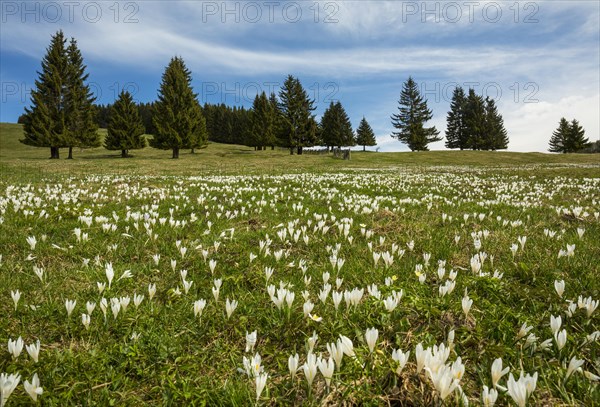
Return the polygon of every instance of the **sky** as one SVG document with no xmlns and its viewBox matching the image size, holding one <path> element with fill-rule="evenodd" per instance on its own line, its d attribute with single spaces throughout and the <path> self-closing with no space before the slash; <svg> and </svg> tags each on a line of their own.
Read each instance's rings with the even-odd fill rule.
<svg viewBox="0 0 600 407">
<path fill-rule="evenodd" d="M 257 92 L 277 92 L 288 74 L 298 77 L 316 103 L 318 119 L 331 101 L 341 101 L 355 128 L 364 115 L 375 131 L 379 151 L 405 151 L 407 147 L 389 136 L 394 130 L 389 117 L 398 111 L 398 98 L 404 82 L 412 75 L 434 115 L 428 125 L 435 125 L 443 136 L 453 88 L 474 88 L 477 93 L 495 98 L 509 136 L 509 151 L 547 151 L 549 138 L 562 117 L 579 120 L 591 142 L 600 138 L 600 2 L 592 1 L 393 1 L 165 1 L 1 1 L 0 48 L 1 122 L 15 122 L 26 106 L 50 38 L 58 29 L 76 39 L 88 69 L 90 85 L 100 104 L 112 103 L 122 88 L 129 90 L 139 102 L 155 101 L 163 71 L 173 56 L 181 56 L 192 73 L 194 89 L 201 102 L 250 106 Z M 429 145 L 432 150 L 445 149 L 443 140 Z"/>
</svg>

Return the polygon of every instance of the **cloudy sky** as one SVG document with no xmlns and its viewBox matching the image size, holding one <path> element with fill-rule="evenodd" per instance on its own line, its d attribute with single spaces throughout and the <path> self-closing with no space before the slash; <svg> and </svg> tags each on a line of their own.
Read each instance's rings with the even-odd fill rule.
<svg viewBox="0 0 600 407">
<path fill-rule="evenodd" d="M 600 3 L 596 1 L 448 1 L 432 2 L 394 1 L 152 1 L 122 2 L 44 1 L 29 2 L 1 0 L 0 79 L 2 86 L 0 122 L 15 122 L 29 102 L 28 92 L 33 86 L 51 35 L 60 29 L 77 40 L 88 67 L 91 85 L 101 103 L 111 103 L 123 86 L 133 93 L 138 101 L 154 101 L 162 72 L 172 56 L 182 56 L 194 75 L 193 85 L 202 102 L 249 106 L 257 91 L 277 91 L 288 73 L 298 77 L 317 103 L 319 117 L 331 100 L 341 100 L 355 127 L 363 116 L 373 125 L 381 151 L 400 151 L 406 148 L 388 135 L 393 131 L 389 117 L 397 111 L 397 102 L 402 85 L 409 75 L 415 78 L 435 115 L 432 122 L 443 134 L 452 91 L 457 84 L 496 99 L 510 137 L 510 151 L 543 151 L 560 118 L 579 119 L 591 141 L 600 138 Z M 433 149 L 443 149 L 443 141 L 429 146 Z"/>
</svg>

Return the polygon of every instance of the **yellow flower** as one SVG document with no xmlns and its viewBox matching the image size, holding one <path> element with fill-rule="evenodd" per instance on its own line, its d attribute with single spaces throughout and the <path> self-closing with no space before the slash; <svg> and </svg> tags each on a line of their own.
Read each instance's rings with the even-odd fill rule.
<svg viewBox="0 0 600 407">
<path fill-rule="evenodd" d="M 314 314 L 309 314 L 310 319 L 314 320 L 312 321 L 320 322 L 322 321 L 322 317 L 319 317 L 319 316 L 315 314 L 313 315 Z"/>
</svg>

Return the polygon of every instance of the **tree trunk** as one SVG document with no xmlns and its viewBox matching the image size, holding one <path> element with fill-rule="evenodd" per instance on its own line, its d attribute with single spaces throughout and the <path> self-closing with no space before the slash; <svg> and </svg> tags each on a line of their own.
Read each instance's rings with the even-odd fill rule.
<svg viewBox="0 0 600 407">
<path fill-rule="evenodd" d="M 67 159 L 73 159 L 73 156 L 72 151 L 73 147 L 71 146 L 70 145 Z"/>
<path fill-rule="evenodd" d="M 363 145 L 363 152 L 367 151 L 366 150 L 366 145 Z"/>
<path fill-rule="evenodd" d="M 274 150 L 275 148 L 275 147 L 273 144 L 271 147 L 271 150 Z"/>
<path fill-rule="evenodd" d="M 298 155 L 302 155 L 303 151 L 303 147 L 302 146 L 298 146 L 300 147 L 297 147 L 297 153 Z"/>
<path fill-rule="evenodd" d="M 124 150 L 123 148 L 121 156 L 123 158 L 127 158 L 128 156 L 128 152 L 125 148 Z"/>
<path fill-rule="evenodd" d="M 290 155 L 293 155 L 294 154 L 294 150 L 293 147 L 290 147 Z"/>
<path fill-rule="evenodd" d="M 172 151 L 173 152 L 172 157 L 174 159 L 178 159 L 179 157 L 179 147 L 174 147 Z"/>
<path fill-rule="evenodd" d="M 195 148 L 191 148 L 191 152 L 189 153 L 194 154 L 195 154 Z"/>
<path fill-rule="evenodd" d="M 50 147 L 51 151 L 51 155 L 50 159 L 59 159 L 59 148 L 57 147 Z"/>
</svg>

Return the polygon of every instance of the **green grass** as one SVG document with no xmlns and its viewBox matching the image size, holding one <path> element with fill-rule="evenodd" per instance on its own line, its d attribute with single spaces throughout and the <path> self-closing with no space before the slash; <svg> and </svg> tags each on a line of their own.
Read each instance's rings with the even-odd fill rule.
<svg viewBox="0 0 600 407">
<path fill-rule="evenodd" d="M 350 160 L 346 161 L 329 156 L 315 155 L 290 156 L 289 151 L 279 150 L 254 151 L 251 147 L 211 143 L 208 147 L 193 154 L 182 152 L 179 160 L 173 160 L 169 151 L 157 150 L 149 147 L 142 150 L 130 151 L 135 157 L 122 159 L 119 151 L 111 151 L 101 148 L 74 151 L 74 160 L 48 160 L 49 149 L 26 146 L 18 141 L 23 138 L 21 125 L 4 123 L 0 123 L 0 165 L 3 173 L 10 172 L 26 175 L 35 174 L 61 173 L 74 175 L 97 174 L 179 175 L 197 175 L 217 173 L 232 174 L 274 174 L 309 171 L 313 172 L 339 170 L 350 168 L 386 168 L 402 166 L 518 166 L 546 165 L 549 171 L 556 164 L 600 165 L 599 155 L 585 154 L 559 154 L 465 151 L 407 152 L 397 153 L 353 152 Z M 577 170 L 583 175 L 591 172 L 587 170 Z M 62 150 L 62 158 L 66 158 L 66 149 Z"/>
<path fill-rule="evenodd" d="M 459 383 L 472 405 L 480 405 L 482 385 L 491 386 L 490 366 L 500 356 L 513 374 L 538 372 L 539 378 L 528 405 L 598 406 L 599 388 L 580 371 L 565 379 L 567 364 L 573 357 L 584 360 L 583 370 L 600 376 L 600 342 L 585 339 L 600 328 L 600 308 L 589 316 L 580 308 L 569 318 L 567 300 L 590 297 L 600 300 L 600 169 L 595 156 L 485 152 L 355 153 L 349 162 L 325 156 L 291 156 L 282 151 L 255 152 L 245 147 L 212 144 L 197 154 L 171 161 L 169 152 L 146 149 L 125 160 L 106 150 L 75 151 L 75 160 L 47 160 L 48 151 L 19 144 L 20 126 L 4 124 L 0 126 L 0 349 L 0 373 L 18 373 L 27 381 L 37 372 L 44 390 L 39 403 L 52 406 L 87 405 L 252 405 L 255 401 L 254 381 L 238 371 L 244 358 L 259 352 L 268 381 L 257 405 L 434 405 L 440 401 L 428 373 L 416 371 L 415 347 L 446 343 L 449 330 L 456 334 L 448 363 L 460 356 L 466 370 Z M 301 365 L 306 359 L 308 339 L 315 331 L 319 338 L 313 352 L 329 357 L 326 345 L 344 334 L 354 342 L 356 357 L 345 356 L 328 392 L 320 372 L 310 388 L 300 370 L 292 380 L 287 367 L 288 356 L 299 353 Z M 319 299 L 325 271 L 335 292 L 337 278 L 344 278 L 339 291 L 362 288 L 366 293 L 357 306 L 334 308 L 331 292 L 324 305 Z M 16 360 L 5 350 L 7 341 L 21 336 L 27 345 L 41 340 L 39 363 L 34 363 L 25 350 Z M 568 341 L 560 351 L 553 341 L 548 350 L 539 349 L 542 341 L 552 338 L 549 316 L 561 316 Z M 279 287 L 281 282 L 296 294 L 291 308 L 277 309 L 266 292 L 269 284 Z M 412 352 L 408 363 L 399 375 L 390 354 L 394 348 Z M 396 310 L 387 313 L 381 301 L 394 291 L 405 292 Z M 132 303 L 114 319 L 110 307 L 110 298 L 130 297 Z M 391 252 L 397 245 L 392 266 L 374 265 L 372 252 Z M 7 406 L 31 403 L 21 383 L 7 401 Z M 458 272 L 453 293 L 439 297 L 439 287 L 447 282 L 450 268 Z M 375 351 L 370 353 L 364 338 L 365 329 L 373 327 L 380 331 Z M 304 289 L 322 322 L 303 317 Z M 100 293 L 96 282 L 107 282 L 105 267 L 110 261 L 116 272 L 111 287 Z M 516 335 L 524 322 L 538 339 L 532 347 Z M 480 252 L 488 253 L 480 276 L 471 271 L 471 259 Z M 88 331 L 80 321 L 88 301 L 97 303 Z M 258 330 L 255 351 L 245 353 L 245 333 Z M 346 261 L 339 271 L 330 266 L 330 257 L 339 243 L 338 257 Z M 468 317 L 460 305 L 466 289 L 474 303 Z M 201 317 L 194 317 L 193 303 L 201 298 L 208 302 Z M 240 303 L 229 319 L 224 311 L 227 297 Z M 481 249 L 476 251 L 471 233 L 485 233 Z M 566 281 L 563 299 L 554 291 L 554 280 Z M 569 244 L 576 244 L 574 257 L 557 257 Z M 496 405 L 514 405 L 509 395 L 501 391 Z M 510 247 L 526 235 L 526 245 L 513 256 Z M 223 279 L 218 302 L 212 290 L 214 278 Z M 422 285 L 414 272 L 418 264 L 423 266 L 427 278 Z M 182 269 L 193 283 L 188 293 L 183 293 Z M 455 392 L 444 401 L 445 405 L 460 405 L 460 398 Z M 382 300 L 369 296 L 367 288 L 376 283 Z M 66 299 L 78 301 L 72 315 L 67 317 Z M 443 279 L 437 276 L 438 260 L 447 261 Z M 16 309 L 10 294 L 17 289 L 22 293 Z M 106 319 L 99 303 L 104 296 L 109 302 Z M 134 293 L 146 295 L 138 308 L 133 303 Z M 148 284 L 156 284 L 156 296 L 149 300 Z M 33 271 L 33 266 L 45 269 L 41 282 Z M 33 250 L 25 239 L 31 235 L 38 240 Z M 270 238 L 269 256 L 259 246 Z M 267 284 L 264 267 L 275 269 Z M 75 228 L 89 236 L 78 242 Z M 432 254 L 429 266 L 424 266 L 424 253 Z M 208 265 L 210 259 L 217 261 L 213 274 Z M 133 277 L 118 280 L 126 269 Z M 555 237 L 547 237 L 546 229 L 557 232 Z M 188 248 L 183 257 L 178 246 Z M 158 266 L 152 258 L 160 253 Z M 305 273 L 298 265 L 306 261 Z M 499 381 L 505 387 L 508 375 Z"/>
</svg>

